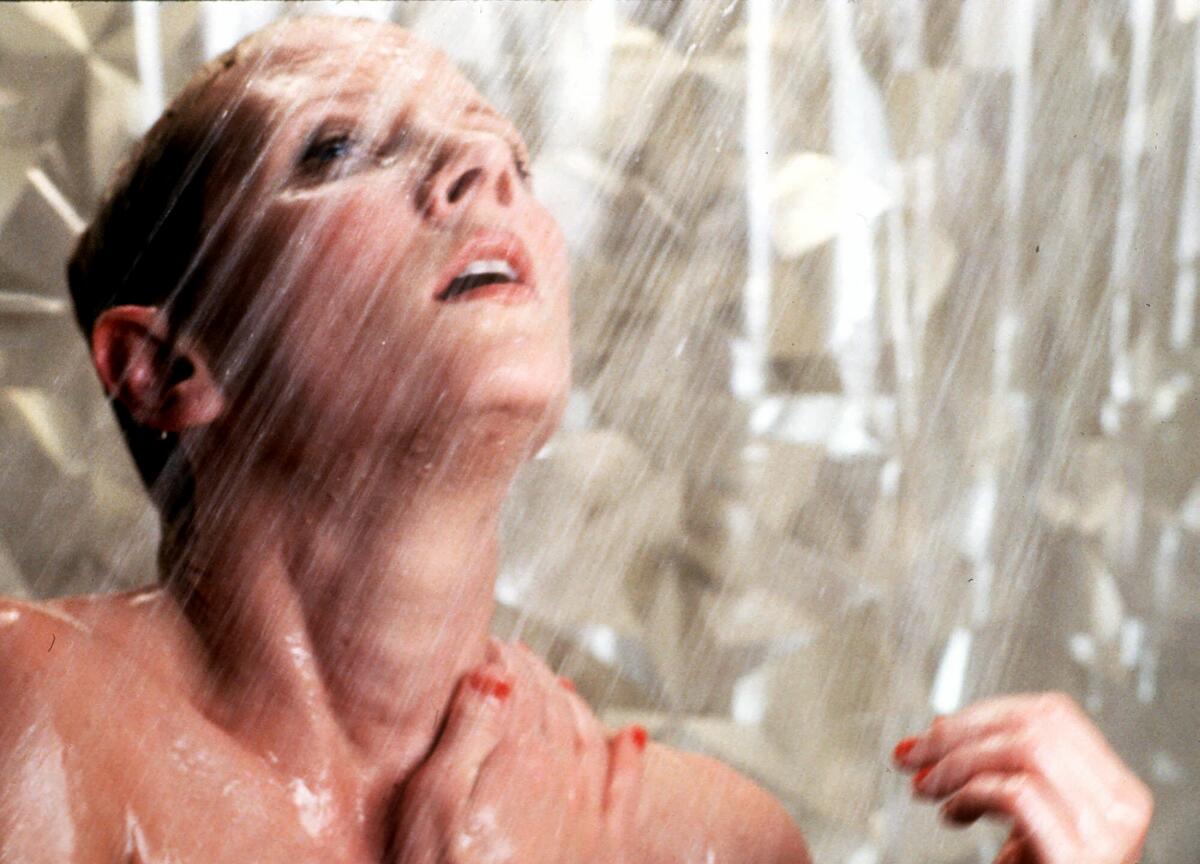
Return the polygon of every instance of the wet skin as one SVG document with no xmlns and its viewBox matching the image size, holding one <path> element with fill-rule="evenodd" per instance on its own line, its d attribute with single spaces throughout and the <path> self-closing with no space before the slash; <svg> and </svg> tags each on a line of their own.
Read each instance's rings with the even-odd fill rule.
<svg viewBox="0 0 1200 864">
<path fill-rule="evenodd" d="M 529 652 L 489 641 L 499 510 L 517 468 L 552 434 L 569 381 L 567 259 L 558 227 L 529 191 L 520 137 L 440 55 L 391 26 L 310 19 L 277 30 L 210 86 L 196 106 L 223 149 L 206 214 L 206 228 L 223 254 L 207 277 L 205 298 L 185 333 L 171 333 L 161 308 L 120 306 L 102 315 L 93 332 L 93 356 L 104 387 L 144 425 L 177 433 L 196 477 L 192 531 L 166 556 L 166 587 L 123 595 L 0 606 L 0 862 L 319 862 L 632 864 L 636 862 L 806 862 L 804 841 L 777 801 L 723 764 L 648 743 L 637 729 L 609 730 Z M 948 800 L 949 820 L 997 816 L 1017 823 L 1004 862 L 1127 864 L 1138 855 L 1149 818 L 1149 795 L 1078 711 L 1056 696 L 970 707 L 897 748 L 898 763 L 919 773 L 915 793 Z M 511 257 L 527 287 L 448 303 L 438 299 L 461 254 L 479 241 L 485 258 Z M 1104 831 L 1076 830 L 1100 818 Z"/>
<path fill-rule="evenodd" d="M 0 773 L 11 779 L 0 793 L 0 862 L 470 862 L 807 861 L 801 836 L 775 799 L 721 764 L 644 742 L 643 732 L 605 729 L 582 701 L 527 652 L 489 641 L 499 509 L 517 468 L 552 434 L 569 382 L 567 258 L 558 226 L 531 194 L 520 137 L 440 55 L 392 26 L 311 20 L 287 25 L 214 82 L 194 109 L 221 130 L 216 145 L 227 149 L 209 190 L 205 227 L 222 251 L 197 314 L 183 333 L 171 333 L 161 308 L 124 306 L 107 311 L 93 331 L 93 356 L 104 387 L 145 425 L 177 433 L 195 474 L 195 514 L 187 540 L 168 554 L 166 587 L 133 594 L 0 605 Z M 446 302 L 438 296 L 472 242 L 485 258 L 509 258 L 528 288 Z"/>
</svg>

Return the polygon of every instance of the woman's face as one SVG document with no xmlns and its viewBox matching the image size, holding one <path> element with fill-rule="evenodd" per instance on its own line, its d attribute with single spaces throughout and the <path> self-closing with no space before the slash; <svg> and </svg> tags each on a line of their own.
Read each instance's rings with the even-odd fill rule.
<svg viewBox="0 0 1200 864">
<path fill-rule="evenodd" d="M 232 142 L 238 162 L 254 161 L 251 171 L 230 170 L 207 220 L 217 231 L 227 269 L 214 271 L 223 346 L 223 363 L 231 380 L 242 375 L 243 408 L 272 419 L 289 447 L 394 446 L 418 433 L 436 437 L 468 430 L 472 419 L 488 418 L 493 432 L 507 422 L 534 447 L 550 433 L 561 411 L 569 381 L 567 260 L 558 224 L 531 194 L 524 143 L 510 122 L 492 110 L 446 58 L 397 27 L 326 19 L 301 19 L 278 31 L 278 42 L 258 52 L 219 90 L 233 108 L 223 140 Z M 259 446 L 273 437 L 256 422 Z"/>
</svg>

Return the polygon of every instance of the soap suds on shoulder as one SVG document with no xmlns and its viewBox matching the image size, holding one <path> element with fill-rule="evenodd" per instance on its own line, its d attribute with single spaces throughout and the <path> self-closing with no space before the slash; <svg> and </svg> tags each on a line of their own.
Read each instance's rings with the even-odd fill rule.
<svg viewBox="0 0 1200 864">
<path fill-rule="evenodd" d="M 0 825 L 0 861 L 26 860 L 31 853 L 45 855 L 47 860 L 72 860 L 75 852 L 75 829 L 69 792 L 69 783 L 64 761 L 64 744 L 46 718 L 29 727 L 4 760 L 10 772 L 5 784 L 5 797 L 8 803 L 9 818 Z"/>
</svg>

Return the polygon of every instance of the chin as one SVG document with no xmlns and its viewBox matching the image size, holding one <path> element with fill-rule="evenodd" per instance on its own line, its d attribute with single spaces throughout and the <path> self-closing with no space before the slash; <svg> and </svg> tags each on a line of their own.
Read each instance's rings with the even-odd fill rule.
<svg viewBox="0 0 1200 864">
<path fill-rule="evenodd" d="M 471 418 L 471 425 L 483 432 L 483 438 L 492 446 L 529 455 L 537 451 L 556 430 L 565 409 L 570 382 L 569 363 L 530 364 L 524 363 L 496 367 L 481 375 L 469 390 L 462 404 L 462 416 Z"/>
</svg>

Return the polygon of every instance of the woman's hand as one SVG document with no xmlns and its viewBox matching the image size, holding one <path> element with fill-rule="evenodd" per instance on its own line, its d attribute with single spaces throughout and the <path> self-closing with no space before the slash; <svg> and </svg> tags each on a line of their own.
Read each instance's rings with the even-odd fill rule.
<svg viewBox="0 0 1200 864">
<path fill-rule="evenodd" d="M 955 714 L 937 719 L 922 735 L 902 740 L 893 753 L 898 766 L 916 772 L 912 782 L 916 796 L 943 801 L 942 814 L 948 822 L 965 825 L 987 815 L 1011 819 L 1014 827 L 995 864 L 1133 864 L 1138 861 L 1151 816 L 1153 799 L 1147 787 L 1124 765 L 1076 703 L 1064 694 L 1039 694 L 995 698 L 977 703 Z"/>
<path fill-rule="evenodd" d="M 391 859 L 396 864 L 626 864 L 642 779 L 646 731 L 633 726 L 611 737 L 567 682 L 558 680 L 529 651 L 494 642 L 487 662 L 464 676 L 453 697 L 443 731 L 426 762 L 415 772 L 402 793 Z"/>
</svg>

